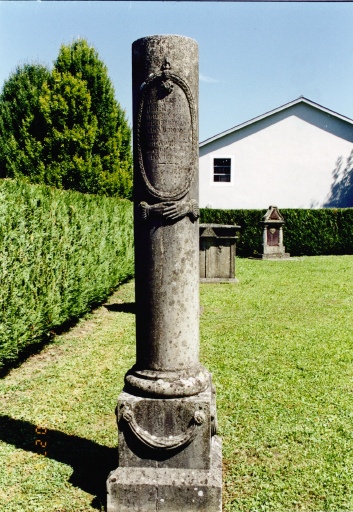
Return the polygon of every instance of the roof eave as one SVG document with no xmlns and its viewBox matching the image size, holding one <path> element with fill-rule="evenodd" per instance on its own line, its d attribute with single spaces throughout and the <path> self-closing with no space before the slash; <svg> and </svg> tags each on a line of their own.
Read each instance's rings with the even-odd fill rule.
<svg viewBox="0 0 353 512">
<path fill-rule="evenodd" d="M 199 143 L 199 147 L 202 147 L 214 141 L 231 134 L 252 124 L 260 121 L 277 113 L 287 109 L 295 105 L 300 103 L 304 103 L 309 105 L 328 114 L 338 118 L 353 125 L 353 120 L 347 117 L 337 113 L 318 104 L 302 96 L 294 100 L 279 107 L 247 121 L 218 134 Z"/>
</svg>

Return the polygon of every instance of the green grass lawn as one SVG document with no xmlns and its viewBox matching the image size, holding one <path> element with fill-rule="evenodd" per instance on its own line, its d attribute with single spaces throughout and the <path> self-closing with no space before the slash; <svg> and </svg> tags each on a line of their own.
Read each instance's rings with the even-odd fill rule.
<svg viewBox="0 0 353 512">
<path fill-rule="evenodd" d="M 223 443 L 224 510 L 236 512 L 353 511 L 353 277 L 353 256 L 301 258 L 278 262 L 236 259 L 239 284 L 201 284 L 201 361 L 212 372 L 217 391 L 219 428 Z M 125 372 L 134 363 L 134 316 L 129 305 L 134 301 L 134 286 L 131 282 L 122 286 L 110 299 L 111 304 L 128 303 L 123 307 L 99 308 L 67 333 L 57 336 L 52 344 L 11 372 L 0 381 L 0 509 L 9 512 L 64 512 L 104 510 L 106 477 L 117 465 L 117 435 L 114 410 Z"/>
</svg>

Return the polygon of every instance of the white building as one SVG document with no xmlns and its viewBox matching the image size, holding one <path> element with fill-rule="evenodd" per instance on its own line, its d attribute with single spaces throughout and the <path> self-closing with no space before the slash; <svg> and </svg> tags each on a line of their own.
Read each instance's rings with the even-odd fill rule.
<svg viewBox="0 0 353 512">
<path fill-rule="evenodd" d="M 271 205 L 276 205 L 280 208 L 302 208 L 323 207 L 327 203 L 334 180 L 333 174 L 339 158 L 343 158 L 343 167 L 353 148 L 353 120 L 329 110 L 303 97 L 293 101 L 265 114 L 201 142 L 199 163 L 200 175 L 200 207 L 231 209 L 264 209 Z"/>
</svg>

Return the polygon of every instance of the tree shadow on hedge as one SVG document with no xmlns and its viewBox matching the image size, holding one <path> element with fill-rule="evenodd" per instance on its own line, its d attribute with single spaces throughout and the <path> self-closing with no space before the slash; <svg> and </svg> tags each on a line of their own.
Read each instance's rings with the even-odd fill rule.
<svg viewBox="0 0 353 512">
<path fill-rule="evenodd" d="M 343 158 L 342 156 L 338 158 L 335 168 L 332 173 L 333 181 L 329 195 L 324 205 L 322 206 L 329 208 L 346 208 L 353 207 L 353 149 L 352 151 L 347 159 L 345 166 L 343 166 Z"/>
<path fill-rule="evenodd" d="M 0 440 L 24 450 L 34 452 L 56 460 L 73 468 L 73 472 L 69 480 L 71 484 L 94 496 L 91 504 L 92 508 L 99 510 L 106 509 L 106 482 L 109 472 L 118 467 L 118 453 L 117 448 L 110 448 L 77 436 L 72 436 L 56 430 L 46 429 L 42 426 L 33 424 L 27 421 L 14 419 L 3 414 L 0 418 Z"/>
</svg>

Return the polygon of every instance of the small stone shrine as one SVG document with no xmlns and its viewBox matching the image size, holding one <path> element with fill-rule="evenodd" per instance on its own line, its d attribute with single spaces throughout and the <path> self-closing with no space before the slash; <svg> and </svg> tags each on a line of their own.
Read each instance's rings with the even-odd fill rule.
<svg viewBox="0 0 353 512">
<path fill-rule="evenodd" d="M 196 41 L 182 36 L 164 35 L 147 37 L 135 41 L 132 46 L 134 133 L 134 207 L 136 328 L 136 363 L 125 375 L 125 387 L 119 397 L 117 407 L 119 467 L 110 473 L 107 482 L 107 512 L 153 512 L 157 511 L 180 512 L 221 512 L 222 461 L 221 442 L 217 435 L 215 393 L 210 373 L 199 363 L 199 253 L 198 160 L 198 49 Z"/>
<path fill-rule="evenodd" d="M 237 283 L 238 281 L 235 276 L 236 239 L 238 238 L 236 234 L 240 227 L 236 225 L 211 224 L 200 224 L 200 282 L 232 282 Z"/>
<path fill-rule="evenodd" d="M 283 244 L 283 226 L 285 222 L 283 217 L 276 206 L 270 206 L 260 223 L 263 228 L 263 253 L 259 257 L 263 259 L 276 259 L 289 258 L 290 254 L 285 252 L 285 248 Z"/>
</svg>

